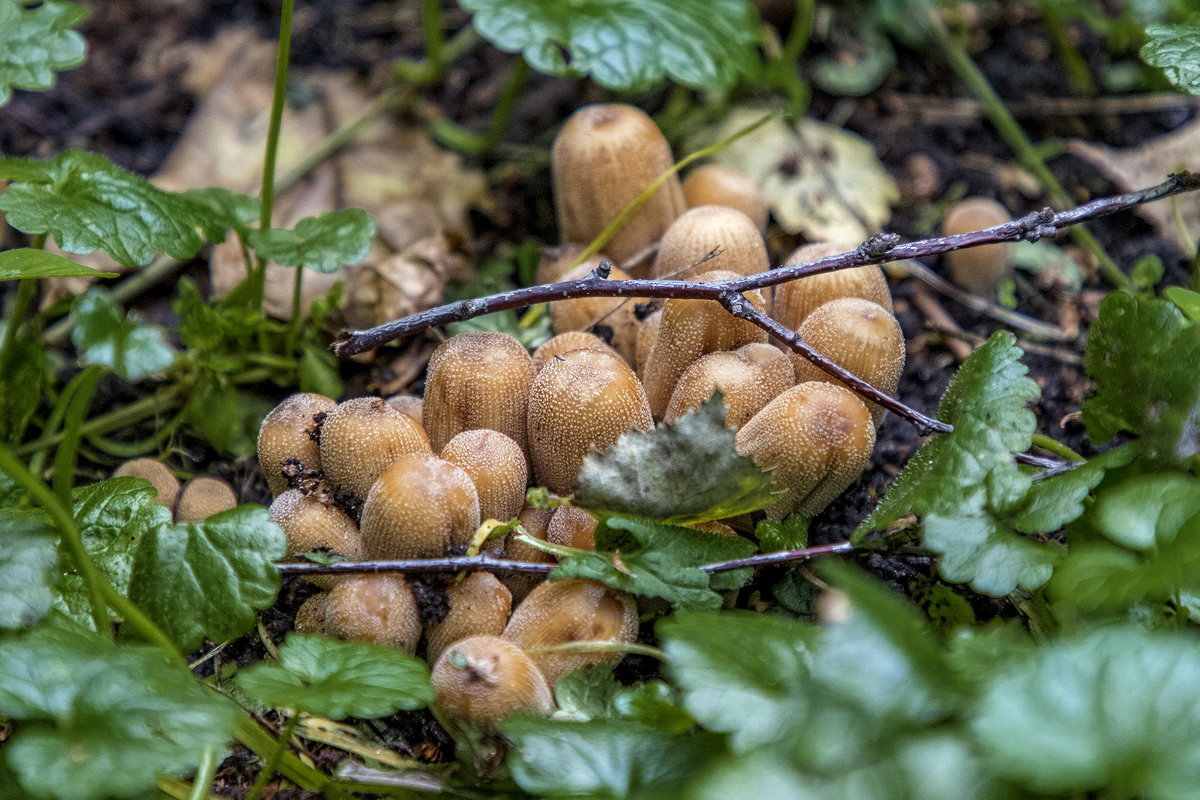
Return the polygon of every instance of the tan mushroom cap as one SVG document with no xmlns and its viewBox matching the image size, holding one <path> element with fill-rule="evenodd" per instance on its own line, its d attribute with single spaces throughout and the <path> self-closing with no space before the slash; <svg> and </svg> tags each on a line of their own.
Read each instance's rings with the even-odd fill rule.
<svg viewBox="0 0 1200 800">
<path fill-rule="evenodd" d="M 536 480 L 557 494 L 567 495 L 574 490 L 584 457 L 593 447 L 602 451 L 612 446 L 624 434 L 635 427 L 645 431 L 653 426 L 644 390 L 630 367 L 621 359 L 603 352 L 588 350 L 579 350 L 564 354 L 545 365 L 533 382 L 528 409 L 528 429 L 530 453 Z"/>
<path fill-rule="evenodd" d="M 1009 241 L 947 252 L 945 257 L 952 280 L 972 293 L 983 296 L 992 296 L 1001 282 L 1012 275 L 1014 254 L 1014 244 Z M 1011 221 L 1011 216 L 1004 206 L 992 199 L 981 197 L 970 197 L 955 203 L 948 211 L 942 225 L 943 234 L 950 235 L 972 232 Z"/>
<path fill-rule="evenodd" d="M 296 612 L 294 627 L 297 632 L 308 634 L 326 634 L 326 616 L 328 609 L 329 595 L 328 591 L 322 591 L 307 599 Z"/>
<path fill-rule="evenodd" d="M 510 437 L 527 454 L 525 416 L 534 369 L 529 353 L 514 337 L 498 332 L 474 331 L 455 335 L 438 347 L 429 363 L 424 399 L 423 422 L 434 450 L 439 451 L 457 434 L 467 430 L 486 429 L 498 431 Z"/>
<path fill-rule="evenodd" d="M 714 270 L 727 270 L 744 276 L 767 271 L 770 265 L 764 240 L 759 228 L 751 218 L 737 209 L 721 205 L 703 205 L 689 210 L 672 223 L 662 238 L 652 270 L 652 277 L 683 280 Z"/>
<path fill-rule="evenodd" d="M 635 313 L 635 305 L 646 298 L 614 297 L 584 297 L 568 300 L 553 301 L 549 304 L 553 333 L 561 334 L 571 331 L 590 331 L 609 343 L 616 352 L 630 364 L 635 360 L 638 323 Z M 585 278 L 599 262 L 592 258 L 565 274 L 562 280 L 575 280 Z M 614 280 L 623 280 L 631 278 L 629 274 L 617 267 L 613 267 L 609 277 Z"/>
<path fill-rule="evenodd" d="M 719 389 L 727 406 L 726 424 L 736 429 L 741 427 L 770 401 L 796 382 L 792 364 L 787 355 L 777 348 L 765 343 L 751 343 L 733 351 L 719 351 L 705 355 L 693 362 L 680 376 L 664 415 L 664 421 L 672 421 L 703 404 Z"/>
<path fill-rule="evenodd" d="M 636 355 L 635 366 L 638 377 L 644 382 L 645 376 L 645 366 L 648 361 L 661 326 L 663 311 L 659 308 L 646 316 L 639 325 L 636 346 Z"/>
<path fill-rule="evenodd" d="M 441 458 L 459 467 L 470 477 L 475 486 L 479 501 L 481 520 L 494 519 L 504 522 L 516 517 L 524 504 L 528 474 L 524 451 L 509 437 L 493 430 L 472 430 L 458 434 L 448 442 L 441 452 Z"/>
<path fill-rule="evenodd" d="M 441 622 L 426 628 L 427 661 L 434 663 L 444 650 L 455 642 L 473 636 L 500 636 L 506 625 L 512 606 L 512 594 L 494 575 L 484 572 L 476 572 L 449 586 L 445 593 L 450 610 Z"/>
<path fill-rule="evenodd" d="M 861 475 L 868 465 L 875 441 L 875 429 L 865 405 L 849 390 L 831 383 L 811 381 L 793 387 L 778 396 L 744 426 L 735 437 L 737 453 L 750 456 L 761 468 L 774 468 L 774 488 L 786 492 L 779 501 L 766 510 L 768 518 L 778 520 L 795 511 L 809 517 L 817 514 Z"/>
<path fill-rule="evenodd" d="M 775 287 L 772 317 L 787 327 L 797 331 L 809 313 L 826 302 L 844 297 L 859 297 L 877 303 L 891 312 L 893 306 L 886 278 L 878 265 L 867 266 L 838 270 L 795 280 Z M 817 242 L 799 247 L 785 259 L 784 264 L 793 264 L 811 261 L 854 250 L 855 246 L 838 243 Z"/>
<path fill-rule="evenodd" d="M 570 117 L 557 137 L 552 150 L 552 176 L 561 241 L 589 243 L 661 174 L 673 166 L 674 159 L 669 145 L 651 118 L 639 109 L 628 105 L 608 104 L 582 107 Z M 658 240 L 667 228 L 687 208 L 678 176 L 672 175 L 609 241 L 604 248 L 617 263 L 623 262 Z"/>
<path fill-rule="evenodd" d="M 586 331 L 576 330 L 557 334 L 537 348 L 531 356 L 536 374 L 549 360 L 561 354 L 581 349 L 588 349 L 609 352 L 616 355 L 616 351 L 609 345 L 594 334 Z"/>
<path fill-rule="evenodd" d="M 767 225 L 769 209 L 765 196 L 751 178 L 735 167 L 722 164 L 708 164 L 690 171 L 683 182 L 683 190 L 688 207 L 692 208 L 708 205 L 718 205 L 737 209 L 751 219 L 761 232 Z"/>
<path fill-rule="evenodd" d="M 422 421 L 423 413 L 423 398 L 416 395 L 400 393 L 388 396 L 386 399 L 387 404 L 399 411 L 406 414 L 419 423 Z"/>
<path fill-rule="evenodd" d="M 644 369 L 644 384 L 652 413 L 659 419 L 664 414 L 680 377 L 690 364 L 702 356 L 712 352 L 734 350 L 746 344 L 767 341 L 767 333 L 750 322 L 734 317 L 717 302 L 712 300 L 671 298 L 665 303 L 660 327 Z M 735 272 L 713 271 L 695 277 L 700 281 L 714 281 L 738 277 Z M 756 309 L 765 310 L 766 305 L 761 292 L 754 290 L 742 294 Z"/>
<path fill-rule="evenodd" d="M 516 713 L 550 714 L 554 707 L 551 691 L 544 677 L 533 662 L 519 647 L 501 638 L 492 636 L 475 636 L 457 642 L 445 649 L 432 668 L 431 680 L 437 694 L 431 708 L 438 718 L 470 723 L 485 730 L 494 730 L 502 720 Z"/>
<path fill-rule="evenodd" d="M 515 533 L 510 533 L 505 539 L 502 556 L 507 560 L 538 563 L 550 563 L 556 561 L 553 556 L 517 539 Z M 517 517 L 522 527 L 533 539 L 547 540 L 548 525 L 555 511 L 553 508 L 536 508 L 532 506 L 525 506 Z M 519 602 L 537 585 L 545 580 L 544 574 L 508 572 L 500 576 L 501 581 L 510 589 L 514 602 Z"/>
<path fill-rule="evenodd" d="M 330 398 L 316 393 L 297 393 L 286 398 L 265 417 L 260 428 L 257 445 L 259 464 L 273 496 L 277 496 L 287 489 L 287 482 L 281 471 L 284 462 L 294 458 L 304 469 L 318 470 L 322 467 L 318 445 L 313 435 L 316 427 L 316 416 L 332 411 L 338 404 Z"/>
<path fill-rule="evenodd" d="M 167 465 L 155 458 L 137 458 L 124 463 L 113 473 L 113 477 L 132 477 L 145 479 L 151 483 L 157 493 L 155 502 L 165 506 L 169 509 L 173 509 L 180 489 L 180 483 Z"/>
<path fill-rule="evenodd" d="M 218 478 L 206 476 L 195 477 L 183 484 L 176 499 L 174 514 L 176 522 L 198 522 L 206 519 L 214 514 L 234 508 L 238 505 L 237 495 L 230 484 Z"/>
<path fill-rule="evenodd" d="M 546 531 L 546 540 L 552 543 L 585 550 L 596 550 L 595 533 L 598 522 L 596 518 L 586 511 L 575 506 L 563 506 L 554 510 Z"/>
<path fill-rule="evenodd" d="M 326 633 L 335 638 L 395 647 L 411 654 L 415 652 L 422 630 L 417 603 L 410 587 L 402 576 L 393 574 L 347 575 L 329 592 L 324 618 Z"/>
<path fill-rule="evenodd" d="M 468 545 L 480 523 L 479 497 L 471 478 L 460 468 L 432 455 L 412 454 L 397 459 L 372 486 L 363 508 L 360 525 L 365 556 L 374 559 L 400 559 L 441 557 Z"/>
<path fill-rule="evenodd" d="M 356 561 L 362 559 L 362 542 L 358 527 L 350 517 L 323 498 L 306 495 L 296 489 L 290 489 L 279 495 L 269 507 L 270 518 L 283 529 L 287 542 L 287 552 L 289 556 L 294 554 L 323 551 Z M 338 582 L 337 576 L 313 575 L 306 579 L 323 588 L 329 589 Z"/>
<path fill-rule="evenodd" d="M 527 651 L 575 642 L 631 642 L 636 639 L 638 626 L 637 605 L 631 596 L 593 580 L 567 579 L 544 582 L 537 587 L 515 608 L 502 637 Z M 528 653 L 552 687 L 566 672 L 600 663 L 620 661 L 620 653 L 557 653 Z"/>
<path fill-rule="evenodd" d="M 813 311 L 799 328 L 800 337 L 814 349 L 886 394 L 895 395 L 905 362 L 905 345 L 902 331 L 896 319 L 888 310 L 877 304 L 860 298 L 841 298 L 824 304 Z M 791 353 L 797 383 L 808 381 L 826 381 L 840 385 L 844 384 L 797 353 Z M 865 401 L 877 428 L 882 422 L 885 410 L 876 403 Z"/>
<path fill-rule="evenodd" d="M 320 438 L 321 464 L 327 478 L 336 487 L 350 492 L 364 499 L 372 486 L 393 461 L 408 453 L 431 453 L 428 437 L 421 425 L 409 416 L 395 409 L 380 398 L 357 398 L 341 403 L 327 415 L 321 427 Z"/>
</svg>

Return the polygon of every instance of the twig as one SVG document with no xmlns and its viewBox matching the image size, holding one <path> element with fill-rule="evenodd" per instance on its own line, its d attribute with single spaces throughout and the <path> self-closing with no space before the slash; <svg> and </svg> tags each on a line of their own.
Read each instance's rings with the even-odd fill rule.
<svg viewBox="0 0 1200 800">
<path fill-rule="evenodd" d="M 348 357 L 426 329 L 495 312 L 564 299 L 599 296 L 710 299 L 721 303 L 727 310 L 787 342 L 791 348 L 865 397 L 913 423 L 922 435 L 953 430 L 949 424 L 931 418 L 882 393 L 808 347 L 796 334 L 753 307 L 741 293 L 841 269 L 928 256 L 979 245 L 1018 240 L 1038 241 L 1064 227 L 1200 188 L 1200 174 L 1182 170 L 1155 187 L 1093 201 L 1072 209 L 1056 213 L 1050 208 L 979 231 L 902 244 L 894 233 L 872 236 L 856 250 L 735 279 L 707 282 L 649 279 L 609 280 L 610 265 L 604 263 L 583 279 L 521 288 L 484 297 L 457 301 L 365 330 L 345 332 L 333 348 L 338 357 Z M 1057 467 L 1056 461 L 1018 456 L 1026 463 Z"/>
<path fill-rule="evenodd" d="M 556 563 L 511 561 L 482 554 L 475 556 L 451 556 L 432 559 L 378 560 L 329 564 L 303 563 L 284 563 L 276 565 L 281 573 L 305 576 L 309 575 L 407 572 L 440 573 L 466 571 L 537 573 L 546 574 L 558 567 Z M 859 548 L 846 541 L 802 549 L 766 553 L 735 560 L 710 563 L 698 568 L 710 574 L 809 559 L 823 555 L 851 553 Z"/>
</svg>

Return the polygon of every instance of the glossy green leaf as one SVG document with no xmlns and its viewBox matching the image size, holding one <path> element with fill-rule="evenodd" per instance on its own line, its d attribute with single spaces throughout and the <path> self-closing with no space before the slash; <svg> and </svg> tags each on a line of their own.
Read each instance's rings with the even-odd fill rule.
<svg viewBox="0 0 1200 800">
<path fill-rule="evenodd" d="M 1141 50 L 1141 56 L 1149 64 L 1162 68 L 1170 82 L 1179 90 L 1195 95 L 1200 95 L 1200 16 L 1194 15 L 1188 22 L 1177 25 L 1152 25 L 1146 28 L 1146 41 Z"/>
<path fill-rule="evenodd" d="M 98 154 L 71 151 L 44 161 L 0 159 L 0 178 L 13 178 L 6 192 L 0 195 L 0 211 L 6 211 L 8 224 L 29 235 L 48 234 L 68 253 L 87 254 L 101 248 L 127 268 L 146 265 L 161 251 L 177 259 L 192 259 L 206 241 L 222 242 L 226 230 L 225 219 L 197 200 L 159 189 L 143 178 L 119 168 Z"/>
<path fill-rule="evenodd" d="M 750 577 L 748 569 L 710 575 L 699 569 L 702 565 L 747 557 L 756 551 L 752 542 L 738 537 L 620 517 L 610 517 L 597 529 L 597 544 L 600 549 L 618 552 L 581 552 L 565 557 L 551 574 L 550 578 L 584 578 L 598 580 L 609 586 L 637 595 L 662 598 L 677 607 L 715 609 L 721 606 L 721 597 L 714 590 L 736 589 Z"/>
<path fill-rule="evenodd" d="M 670 423 L 661 424 L 649 431 L 632 430 L 622 436 L 614 446 L 601 453 L 589 453 L 583 461 L 574 503 L 591 511 L 622 514 L 680 524 L 727 518 L 767 507 L 777 498 L 771 493 L 772 475 L 758 467 L 751 458 L 737 455 L 734 444 L 735 431 L 725 424 L 725 405 L 719 393 L 697 409 Z"/>
<path fill-rule="evenodd" d="M 20 440 L 42 397 L 42 388 L 46 380 L 46 351 L 40 336 L 33 326 L 21 325 L 10 348 L 0 355 L 0 441 L 15 442 Z"/>
<path fill-rule="evenodd" d="M 754 534 L 763 552 L 774 552 L 798 549 L 802 549 L 808 546 L 810 520 L 799 514 L 793 514 L 781 521 L 761 520 L 756 524 Z"/>
<path fill-rule="evenodd" d="M 156 491 L 147 480 L 130 477 L 116 477 L 80 488 L 74 491 L 74 512 L 84 546 L 93 563 L 108 582 L 121 594 L 128 594 L 132 565 L 137 547 L 148 530 L 169 523 L 171 519 L 171 511 L 155 501 Z M 87 587 L 78 573 L 72 570 L 63 575 L 57 586 L 57 605 L 78 623 L 86 627 L 93 626 Z"/>
<path fill-rule="evenodd" d="M 260 394 L 241 390 L 231 384 L 215 381 L 204 382 L 188 400 L 185 410 L 186 420 L 203 434 L 208 444 L 219 452 L 239 456 L 255 453 L 258 433 L 262 421 L 273 407 L 273 403 Z"/>
<path fill-rule="evenodd" d="M 275 708 L 286 707 L 333 719 L 349 717 L 368 719 L 382 717 L 398 711 L 424 707 L 433 700 L 434 691 L 429 679 L 429 668 L 423 661 L 394 648 L 363 643 L 338 641 L 325 637 L 292 633 L 280 648 L 280 665 L 260 663 L 238 673 L 236 682 L 253 698 Z"/>
<path fill-rule="evenodd" d="M 156 326 L 140 323 L 136 319 L 121 312 L 103 290 L 93 289 L 75 299 L 71 312 L 73 317 L 72 340 L 83 363 L 107 366 L 128 380 L 135 381 L 165 370 L 175 362 L 176 352 L 168 341 L 164 330 Z"/>
<path fill-rule="evenodd" d="M 609 89 L 630 90 L 646 88 L 667 77 L 696 89 L 727 85 L 756 69 L 758 36 L 753 8 L 743 0 L 580 0 L 567 4 L 550 0 L 461 0 L 461 5 L 474 14 L 472 25 L 486 40 L 505 52 L 521 52 L 532 67 L 547 74 L 571 76 L 586 75 Z"/>
<path fill-rule="evenodd" d="M 585 722 L 559 722 L 535 718 L 516 718 L 503 724 L 501 730 L 514 744 L 508 762 L 513 778 L 521 788 L 530 793 L 554 796 L 580 796 L 618 800 L 661 797 L 704 765 L 707 759 L 722 749 L 720 738 L 707 734 L 678 737 L 635 721 L 610 719 Z"/>
<path fill-rule="evenodd" d="M 1084 512 L 1084 502 L 1090 492 L 1104 477 L 1107 471 L 1127 465 L 1133 460 L 1135 453 L 1132 447 L 1121 447 L 1095 457 L 1063 473 L 1033 482 L 1015 519 L 1016 529 L 1029 534 L 1040 534 L 1054 532 L 1079 517 Z"/>
<path fill-rule="evenodd" d="M 1174 303 L 1191 321 L 1196 322 L 1200 321 L 1200 293 L 1177 286 L 1170 286 L 1163 290 L 1164 297 Z"/>
<path fill-rule="evenodd" d="M 1044 646 L 1027 659 L 997 673 L 986 688 L 972 727 L 989 764 L 997 771 L 1038 792 L 1086 792 L 1097 789 L 1111 797 L 1143 797 L 1162 800 L 1191 798 L 1200 782 L 1200 644 L 1194 636 L 1121 628 L 1096 631 L 1077 641 Z"/>
<path fill-rule="evenodd" d="M 57 550 L 58 534 L 40 513 L 18 509 L 8 509 L 0 513 L 0 539 L 3 543 L 0 553 L 0 628 L 18 628 L 32 626 L 49 611 L 53 599 L 52 588 L 58 576 L 59 566 Z"/>
<path fill-rule="evenodd" d="M 0 252 L 0 281 L 57 277 L 73 277 L 78 276 L 108 278 L 117 277 L 117 273 L 103 272 L 78 264 L 62 256 L 42 250 L 30 248 L 19 248 Z"/>
<path fill-rule="evenodd" d="M 1090 330 L 1086 359 L 1086 370 L 1093 380 L 1093 393 L 1082 404 L 1083 421 L 1092 440 L 1103 444 L 1122 430 L 1139 436 L 1142 451 L 1153 461 L 1176 463 L 1200 452 L 1200 439 L 1194 434 L 1200 426 L 1200 383 L 1193 371 L 1180 366 L 1200 363 L 1200 324 L 1189 321 L 1174 303 L 1164 300 L 1135 298 L 1123 292 L 1111 292 L 1100 305 L 1100 315 Z"/>
<path fill-rule="evenodd" d="M 239 635 L 254 626 L 257 611 L 268 608 L 274 600 L 281 580 L 274 562 L 285 555 L 286 544 L 282 530 L 271 521 L 265 508 L 246 505 L 210 516 L 204 522 L 163 524 L 148 531 L 142 538 L 134 559 L 129 596 L 185 652 L 199 645 L 204 636 L 219 641 Z"/>
<path fill-rule="evenodd" d="M 303 267 L 319 272 L 330 273 L 343 266 L 358 264 L 369 250 L 376 228 L 375 220 L 360 208 L 351 208 L 302 219 L 292 230 L 282 229 L 255 230 L 249 233 L 249 245 L 260 255 L 284 266 Z"/>
<path fill-rule="evenodd" d="M 1182 524 L 1200 511 L 1200 479 L 1184 473 L 1161 473 L 1151 472 L 1134 475 L 1100 494 L 1088 517 L 1090 524 L 1113 542 L 1134 550 L 1150 550 L 1173 539 Z"/>
<path fill-rule="evenodd" d="M 86 17 L 86 10 L 74 4 L 52 0 L 33 8 L 17 0 L 0 0 L 0 107 L 9 101 L 12 89 L 45 90 L 54 87 L 56 72 L 83 64 L 86 52 L 85 39 L 72 28 Z"/>
<path fill-rule="evenodd" d="M 223 747 L 229 739 L 237 713 L 234 706 L 196 682 L 186 671 L 169 662 L 156 647 L 115 647 L 109 639 L 62 625 L 43 625 L 24 635 L 0 638 L 0 713 L 19 722 L 0 754 L 25 790 L 36 797 L 66 800 L 104 800 L 115 797 L 129 797 L 153 790 L 158 775 L 183 773 L 194 767 L 206 747 Z"/>
</svg>

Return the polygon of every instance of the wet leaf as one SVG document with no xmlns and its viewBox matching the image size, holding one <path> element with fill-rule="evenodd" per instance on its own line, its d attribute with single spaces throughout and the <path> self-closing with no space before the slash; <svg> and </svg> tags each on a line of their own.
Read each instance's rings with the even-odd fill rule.
<svg viewBox="0 0 1200 800">
<path fill-rule="evenodd" d="M 1146 42 L 1139 53 L 1148 64 L 1162 68 L 1170 82 L 1179 90 L 1200 96 L 1200 16 L 1193 16 L 1190 21 L 1177 25 L 1152 25 L 1146 28 Z"/>
<path fill-rule="evenodd" d="M 41 250 L 29 248 L 21 248 L 0 252 L 0 281 L 21 279 L 77 276 L 110 278 L 117 277 L 117 273 L 99 272 L 89 267 L 83 266 L 61 256 Z"/>
<path fill-rule="evenodd" d="M 86 52 L 85 39 L 73 28 L 88 15 L 85 9 L 72 3 L 51 1 L 34 8 L 16 0 L 0 0 L 0 107 L 9 101 L 12 89 L 45 90 L 53 87 L 56 72 L 83 64 Z"/>
<path fill-rule="evenodd" d="M 93 289 L 76 299 L 72 307 L 73 324 L 72 340 L 83 363 L 107 366 L 128 380 L 135 381 L 165 370 L 175 362 L 176 352 L 168 341 L 164 330 L 156 326 L 140 323 L 133 317 L 122 314 L 103 290 Z"/>
<path fill-rule="evenodd" d="M 334 272 L 341 267 L 357 264 L 366 256 L 376 229 L 375 221 L 360 208 L 352 208 L 301 219 L 291 230 L 273 228 L 265 231 L 254 230 L 249 235 L 249 243 L 260 255 L 284 266 L 301 267 L 324 273 Z"/>
<path fill-rule="evenodd" d="M 7 509 L 0 516 L 0 539 L 5 543 L 0 552 L 0 628 L 18 628 L 33 625 L 49 611 L 53 599 L 52 588 L 59 574 L 59 564 L 57 551 L 58 533 L 39 513 L 17 509 Z"/>
</svg>

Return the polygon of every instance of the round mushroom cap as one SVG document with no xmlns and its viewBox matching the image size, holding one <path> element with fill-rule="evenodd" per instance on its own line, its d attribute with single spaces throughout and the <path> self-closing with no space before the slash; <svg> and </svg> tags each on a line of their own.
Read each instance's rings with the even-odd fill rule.
<svg viewBox="0 0 1200 800">
<path fill-rule="evenodd" d="M 502 720 L 516 713 L 550 714 L 554 706 L 551 691 L 544 677 L 533 662 L 518 646 L 496 636 L 475 636 L 457 642 L 445 649 L 434 665 L 430 678 L 437 693 L 432 708 L 438 717 L 472 724 L 486 730 L 494 730 Z"/>
<path fill-rule="evenodd" d="M 316 393 L 297 393 L 286 398 L 265 417 L 259 431 L 257 449 L 260 466 L 273 496 L 278 496 L 288 488 L 287 481 L 282 472 L 283 463 L 292 460 L 298 462 L 303 468 L 316 471 L 321 469 L 320 451 L 315 437 L 318 416 L 323 416 L 338 406 L 331 398 Z"/>
<path fill-rule="evenodd" d="M 321 463 L 327 478 L 335 486 L 364 499 L 374 483 L 392 463 L 408 453 L 431 453 L 429 439 L 421 425 L 411 417 L 394 408 L 381 398 L 358 398 L 342 402 L 324 418 L 320 433 Z"/>
<path fill-rule="evenodd" d="M 478 495 L 470 476 L 457 466 L 428 454 L 409 454 L 394 461 L 372 487 L 363 506 L 360 528 L 365 556 L 374 559 L 436 558 L 466 549 L 480 523 L 480 508 Z"/>
<path fill-rule="evenodd" d="M 496 431 L 486 430 L 473 430 L 460 433 L 453 437 L 442 450 L 441 458 L 459 467 L 470 477 L 475 486 L 479 500 L 481 520 L 494 519 L 504 522 L 515 518 L 524 504 L 528 473 L 524 451 L 509 437 Z"/>
<path fill-rule="evenodd" d="M 182 486 L 177 497 L 175 507 L 175 522 L 198 522 L 206 519 L 214 514 L 237 507 L 237 496 L 229 483 L 218 478 L 206 476 L 193 477 Z"/>
<path fill-rule="evenodd" d="M 180 483 L 167 465 L 157 459 L 149 458 L 137 458 L 124 463 L 113 473 L 113 477 L 132 477 L 141 478 L 149 481 L 157 492 L 156 502 L 173 510 L 180 488 Z"/>
</svg>

